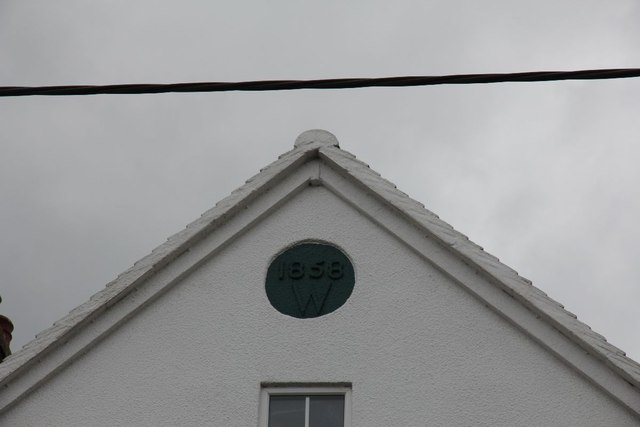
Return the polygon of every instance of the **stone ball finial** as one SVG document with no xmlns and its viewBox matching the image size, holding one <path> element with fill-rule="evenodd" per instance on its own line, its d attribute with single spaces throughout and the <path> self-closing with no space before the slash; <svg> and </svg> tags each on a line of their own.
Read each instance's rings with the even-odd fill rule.
<svg viewBox="0 0 640 427">
<path fill-rule="evenodd" d="M 317 129 L 311 129 L 313 130 L 308 130 L 300 134 L 296 139 L 294 144 L 294 148 L 297 148 L 307 144 L 315 142 L 323 145 L 339 147 L 339 143 L 336 137 L 331 133 L 325 130 Z"/>
</svg>

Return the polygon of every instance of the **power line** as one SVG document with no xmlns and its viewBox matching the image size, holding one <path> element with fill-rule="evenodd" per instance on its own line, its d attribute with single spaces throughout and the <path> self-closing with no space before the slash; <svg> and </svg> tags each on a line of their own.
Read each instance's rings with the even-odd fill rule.
<svg viewBox="0 0 640 427">
<path fill-rule="evenodd" d="M 592 80 L 640 77 L 640 68 L 629 68 L 625 69 L 609 69 L 566 71 L 546 71 L 490 74 L 467 74 L 436 76 L 415 76 L 372 78 L 351 78 L 308 80 L 276 80 L 233 82 L 207 82 L 156 84 L 81 85 L 51 86 L 28 87 L 24 86 L 10 86 L 0 87 L 0 97 L 45 95 L 50 96 L 112 94 L 143 94 L 177 92 L 212 92 L 235 91 L 265 91 L 311 89 L 345 89 L 371 87 L 400 87 L 457 84 L 476 84 L 514 82 L 533 82 L 571 80 Z"/>
</svg>

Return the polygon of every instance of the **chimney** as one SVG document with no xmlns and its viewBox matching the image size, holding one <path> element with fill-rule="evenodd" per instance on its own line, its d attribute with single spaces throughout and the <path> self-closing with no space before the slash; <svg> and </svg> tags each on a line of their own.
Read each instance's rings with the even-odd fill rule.
<svg viewBox="0 0 640 427">
<path fill-rule="evenodd" d="M 14 328 L 12 323 L 6 316 L 0 315 L 0 362 L 5 358 L 11 354 L 10 346 L 10 342 L 12 338 L 12 332 Z M 0 300 L 1 303 L 1 297 Z"/>
</svg>

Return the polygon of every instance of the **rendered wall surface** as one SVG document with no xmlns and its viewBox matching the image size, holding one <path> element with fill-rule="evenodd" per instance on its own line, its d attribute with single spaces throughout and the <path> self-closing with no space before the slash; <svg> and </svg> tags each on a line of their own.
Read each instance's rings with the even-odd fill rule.
<svg viewBox="0 0 640 427">
<path fill-rule="evenodd" d="M 323 187 L 308 187 L 129 321 L 86 354 L 0 417 L 1 426 L 104 426 L 165 425 L 257 426 L 260 382 L 352 382 L 352 427 L 376 427 L 441 425 L 622 426 L 640 425 L 636 418 L 502 318 L 492 312 L 401 243 Z M 313 319 L 296 319 L 282 315 L 270 306 L 264 291 L 265 274 L 270 260 L 286 246 L 305 239 L 328 241 L 343 249 L 354 263 L 356 280 L 352 296 L 343 307 L 328 315 Z"/>
</svg>

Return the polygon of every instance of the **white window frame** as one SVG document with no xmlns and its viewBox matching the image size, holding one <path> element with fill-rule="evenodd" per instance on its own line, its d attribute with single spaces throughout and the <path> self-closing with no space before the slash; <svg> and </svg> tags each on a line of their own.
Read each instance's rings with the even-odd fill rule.
<svg viewBox="0 0 640 427">
<path fill-rule="evenodd" d="M 344 427 L 351 427 L 351 386 L 293 386 L 287 385 L 279 386 L 263 386 L 261 390 L 259 422 L 259 427 L 268 427 L 269 413 L 269 404 L 271 396 L 294 396 L 331 395 L 340 395 L 344 396 Z M 306 414 L 309 414 L 309 400 L 307 397 L 306 402 Z"/>
</svg>

